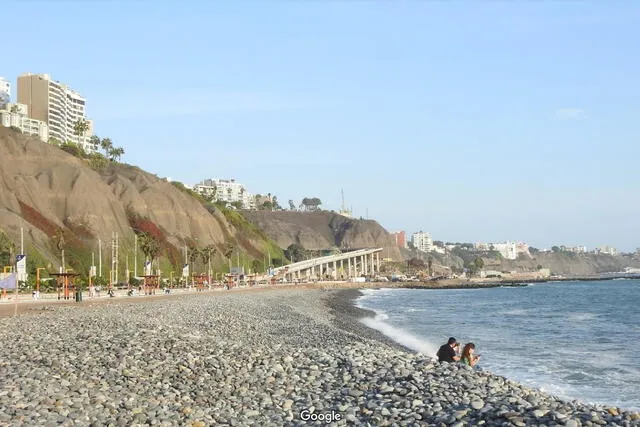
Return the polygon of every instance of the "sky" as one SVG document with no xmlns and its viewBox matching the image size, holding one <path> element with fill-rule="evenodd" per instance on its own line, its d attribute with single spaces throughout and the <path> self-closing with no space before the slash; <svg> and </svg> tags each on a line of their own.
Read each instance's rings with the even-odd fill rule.
<svg viewBox="0 0 640 427">
<path fill-rule="evenodd" d="M 319 197 L 326 209 L 341 209 L 341 189 L 354 215 L 378 220 L 387 230 L 427 231 L 440 241 L 523 241 L 541 249 L 557 245 L 611 245 L 628 252 L 640 246 L 640 55 L 640 1 L 515 1 L 264 1 L 41 1 L 3 1 L 3 34 L 12 35 L 0 53 L 0 74 L 13 82 L 23 72 L 47 73 L 86 96 L 88 115 L 95 123 L 95 133 L 125 148 L 123 160 L 161 176 L 193 185 L 205 178 L 234 178 L 254 193 L 274 193 L 284 207 L 305 197 Z"/>
</svg>

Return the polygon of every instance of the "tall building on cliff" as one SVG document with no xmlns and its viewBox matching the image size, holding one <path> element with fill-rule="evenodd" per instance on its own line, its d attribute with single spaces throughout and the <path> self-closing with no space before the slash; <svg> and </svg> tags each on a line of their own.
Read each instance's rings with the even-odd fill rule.
<svg viewBox="0 0 640 427">
<path fill-rule="evenodd" d="M 90 136 L 93 135 L 93 122 L 86 117 L 86 100 L 77 92 L 62 83 L 55 81 L 47 74 L 38 74 L 27 73 L 17 77 L 17 102 L 27 106 L 30 118 L 45 122 L 48 126 L 49 137 L 54 138 L 61 142 L 71 141 L 81 146 L 87 151 L 95 151 L 99 148 L 89 143 Z M 85 120 L 89 126 L 88 131 L 82 136 L 75 135 L 74 126 L 80 120 Z"/>
<path fill-rule="evenodd" d="M 0 77 L 0 107 L 10 102 L 11 86 L 9 82 L 9 81 L 2 77 Z"/>
</svg>

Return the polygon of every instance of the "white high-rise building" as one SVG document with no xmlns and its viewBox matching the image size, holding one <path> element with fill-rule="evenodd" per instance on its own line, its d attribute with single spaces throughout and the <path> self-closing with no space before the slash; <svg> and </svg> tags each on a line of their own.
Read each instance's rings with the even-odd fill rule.
<svg viewBox="0 0 640 427">
<path fill-rule="evenodd" d="M 0 77 L 0 107 L 10 102 L 11 96 L 11 86 L 9 82 L 9 81 L 2 77 Z"/>
<path fill-rule="evenodd" d="M 244 185 L 236 182 L 235 179 L 205 179 L 200 183 L 193 186 L 193 190 L 204 196 L 209 197 L 213 196 L 214 200 L 227 203 L 234 203 L 239 202 L 243 209 L 255 209 L 255 197 L 247 191 Z"/>
<path fill-rule="evenodd" d="M 26 105 L 20 104 L 7 103 L 0 106 L 0 125 L 4 127 L 11 127 L 19 129 L 24 134 L 37 136 L 44 142 L 48 141 L 48 125 L 42 121 L 30 118 L 28 115 L 28 109 Z"/>
<path fill-rule="evenodd" d="M 432 238 L 430 234 L 426 232 L 420 231 L 421 232 L 416 232 L 412 234 L 412 241 L 414 248 L 423 252 L 429 252 L 433 251 L 434 247 Z"/>
<path fill-rule="evenodd" d="M 55 81 L 47 74 L 37 74 L 27 73 L 18 77 L 17 84 L 17 98 L 19 103 L 27 105 L 30 117 L 47 123 L 49 130 L 49 137 L 54 138 L 61 142 L 74 142 L 89 151 L 96 151 L 99 147 L 89 143 L 90 138 L 93 134 L 93 122 L 86 117 L 86 100 L 77 92 L 62 83 Z M 85 120 L 89 127 L 84 135 L 75 135 L 74 125 L 80 120 Z"/>
</svg>

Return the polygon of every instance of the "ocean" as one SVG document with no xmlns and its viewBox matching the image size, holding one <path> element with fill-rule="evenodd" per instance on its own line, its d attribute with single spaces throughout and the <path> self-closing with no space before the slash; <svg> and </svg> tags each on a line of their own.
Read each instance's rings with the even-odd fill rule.
<svg viewBox="0 0 640 427">
<path fill-rule="evenodd" d="M 611 280 L 607 281 L 536 283 L 523 287 L 441 290 L 413 289 L 392 289 L 364 290 L 356 305 L 376 312 L 375 318 L 363 319 L 364 323 L 415 351 L 434 356 L 439 346 L 453 335 L 460 343 L 473 342 L 476 346 L 476 353 L 481 355 L 479 367 L 565 399 L 616 406 L 630 410 L 640 410 L 640 290 L 640 280 Z"/>
</svg>

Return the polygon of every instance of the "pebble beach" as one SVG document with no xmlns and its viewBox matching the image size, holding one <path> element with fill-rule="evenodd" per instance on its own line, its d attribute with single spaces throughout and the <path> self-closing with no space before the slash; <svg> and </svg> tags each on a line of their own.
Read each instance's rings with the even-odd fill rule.
<svg viewBox="0 0 640 427">
<path fill-rule="evenodd" d="M 361 323 L 358 319 L 373 314 L 352 306 L 358 290 L 283 289 L 249 292 L 217 292 L 173 296 L 142 302 L 127 298 L 114 304 L 41 305 L 16 317 L 0 318 L 0 426 L 215 426 L 369 425 L 374 426 L 467 426 L 486 425 L 639 426 L 640 414 L 622 409 L 564 401 L 485 371 L 474 370 L 457 364 L 439 364 L 429 355 L 414 354 Z"/>
</svg>

